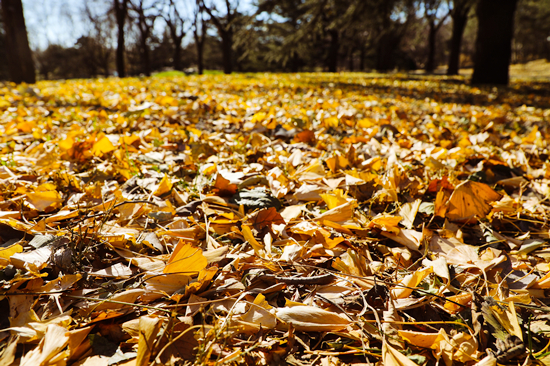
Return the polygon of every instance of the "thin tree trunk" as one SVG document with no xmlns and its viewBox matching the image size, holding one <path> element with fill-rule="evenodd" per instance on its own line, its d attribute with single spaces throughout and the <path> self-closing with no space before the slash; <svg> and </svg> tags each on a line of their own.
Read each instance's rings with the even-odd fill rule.
<svg viewBox="0 0 550 366">
<path fill-rule="evenodd" d="M 339 35 L 338 31 L 333 29 L 328 31 L 330 38 L 330 42 L 328 50 L 327 60 L 327 64 L 328 72 L 337 72 L 338 61 L 339 41 Z"/>
<path fill-rule="evenodd" d="M 383 34 L 378 43 L 376 59 L 376 69 L 380 71 L 387 71 L 393 68 L 393 46 L 391 40 L 391 36 L 390 31 L 387 31 Z"/>
<path fill-rule="evenodd" d="M 474 64 L 474 72 L 472 78 L 472 84 L 494 84 L 507 85 L 509 81 L 509 67 L 511 59 L 512 50 L 511 46 L 512 42 L 514 25 L 514 15 L 516 8 L 517 0 L 503 0 L 499 1 L 489 0 L 480 0 L 477 7 L 478 29 L 476 43 L 476 52 Z"/>
<path fill-rule="evenodd" d="M 183 69 L 181 60 L 182 48 L 181 43 L 182 41 L 182 37 L 176 37 L 175 41 L 173 59 L 173 64 L 174 70 L 178 70 L 180 71 Z"/>
<path fill-rule="evenodd" d="M 222 41 L 223 65 L 225 74 L 231 74 L 233 70 L 233 52 L 232 48 L 233 44 L 233 35 L 231 30 L 223 32 L 221 35 Z"/>
<path fill-rule="evenodd" d="M 464 30 L 466 26 L 468 18 L 468 12 L 466 11 L 464 12 L 457 12 L 453 17 L 452 34 L 450 42 L 450 54 L 449 58 L 448 65 L 447 75 L 459 75 L 460 60 L 461 48 Z"/>
<path fill-rule="evenodd" d="M 151 69 L 150 60 L 149 49 L 147 44 L 146 37 L 145 39 L 141 41 L 141 54 L 142 58 L 143 72 L 146 76 L 150 76 L 151 74 Z"/>
<path fill-rule="evenodd" d="M 22 0 L 2 0 L 2 4 L 3 18 L 6 35 L 6 52 L 8 68 L 11 81 L 18 83 L 24 82 L 29 83 L 35 83 L 36 79 L 34 66 L 32 58 L 32 54 L 29 46 L 22 4 Z"/>
<path fill-rule="evenodd" d="M 350 47 L 348 57 L 348 68 L 350 72 L 353 72 L 355 68 L 354 67 L 354 49 Z"/>
<path fill-rule="evenodd" d="M 435 69 L 435 57 L 436 39 L 437 29 L 435 25 L 435 20 L 431 19 L 429 23 L 428 42 L 428 58 L 425 67 L 425 71 L 432 74 Z"/>
<path fill-rule="evenodd" d="M 125 21 L 127 14 L 127 0 L 123 0 L 120 3 L 119 0 L 114 0 L 116 18 L 118 31 L 117 40 L 116 60 L 117 72 L 119 77 L 125 77 L 126 75 L 124 56 L 125 48 L 125 35 L 124 31 Z"/>
<path fill-rule="evenodd" d="M 360 63 L 359 67 L 360 71 L 365 71 L 366 52 L 366 48 L 363 44 L 360 49 Z"/>
</svg>

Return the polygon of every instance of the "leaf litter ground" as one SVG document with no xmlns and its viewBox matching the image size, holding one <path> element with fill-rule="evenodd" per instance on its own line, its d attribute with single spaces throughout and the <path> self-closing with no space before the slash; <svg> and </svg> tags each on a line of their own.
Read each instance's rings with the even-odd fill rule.
<svg viewBox="0 0 550 366">
<path fill-rule="evenodd" d="M 549 362 L 550 265 L 549 230 L 550 165 L 548 158 L 550 92 L 548 84 L 516 81 L 510 88 L 474 88 L 457 79 L 359 74 L 255 75 L 38 82 L 32 86 L 3 85 L 0 90 L 1 168 L 0 236 L 1 300 L 0 364 L 40 365 L 271 364 L 312 365 L 533 364 Z"/>
</svg>

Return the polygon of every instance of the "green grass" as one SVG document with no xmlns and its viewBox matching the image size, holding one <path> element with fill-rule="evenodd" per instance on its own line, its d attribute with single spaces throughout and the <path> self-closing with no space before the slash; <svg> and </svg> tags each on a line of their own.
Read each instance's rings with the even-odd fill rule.
<svg viewBox="0 0 550 366">
<path fill-rule="evenodd" d="M 171 71 L 166 71 L 155 73 L 152 75 L 155 77 L 168 77 L 185 76 L 186 74 L 181 71 L 173 70 Z M 204 74 L 207 75 L 219 75 L 223 74 L 223 71 L 217 70 L 204 70 Z"/>
<path fill-rule="evenodd" d="M 167 71 L 156 73 L 152 76 L 157 77 L 168 77 L 181 76 L 185 76 L 185 73 L 181 71 L 173 70 L 171 71 Z"/>
</svg>

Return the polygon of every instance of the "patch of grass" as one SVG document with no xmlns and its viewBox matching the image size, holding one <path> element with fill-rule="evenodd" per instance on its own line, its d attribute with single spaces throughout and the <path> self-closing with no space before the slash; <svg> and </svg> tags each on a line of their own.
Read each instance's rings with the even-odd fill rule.
<svg viewBox="0 0 550 366">
<path fill-rule="evenodd" d="M 168 77 L 181 76 L 185 76 L 185 73 L 181 71 L 175 70 L 171 70 L 173 71 L 165 71 L 157 73 L 152 76 L 157 77 Z"/>
<path fill-rule="evenodd" d="M 219 70 L 204 70 L 204 75 L 222 75 L 223 73 L 223 71 Z"/>
</svg>

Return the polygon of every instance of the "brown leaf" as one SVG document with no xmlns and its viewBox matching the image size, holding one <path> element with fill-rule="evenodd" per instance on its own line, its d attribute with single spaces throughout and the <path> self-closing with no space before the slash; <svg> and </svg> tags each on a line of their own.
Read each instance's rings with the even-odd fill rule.
<svg viewBox="0 0 550 366">
<path fill-rule="evenodd" d="M 259 231 L 266 227 L 269 227 L 273 224 L 285 224 L 285 221 L 281 215 L 277 211 L 274 207 L 270 207 L 270 208 L 259 211 L 252 220 L 254 228 Z"/>
</svg>

